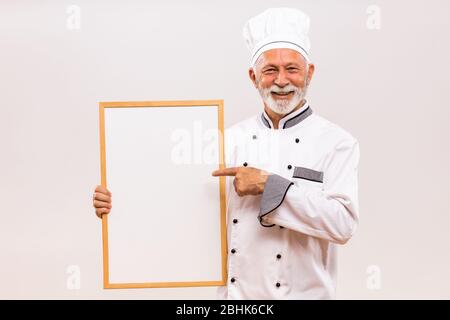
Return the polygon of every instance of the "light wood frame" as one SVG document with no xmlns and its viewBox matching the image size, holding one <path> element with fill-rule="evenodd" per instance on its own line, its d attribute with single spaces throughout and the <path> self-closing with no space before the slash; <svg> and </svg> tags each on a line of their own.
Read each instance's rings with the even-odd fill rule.
<svg viewBox="0 0 450 320">
<path fill-rule="evenodd" d="M 108 215 L 102 215 L 102 232 L 103 254 L 103 284 L 105 289 L 151 288 L 184 287 L 215 286 L 222 286 L 226 284 L 227 278 L 227 246 L 226 223 L 226 214 L 225 177 L 220 177 L 219 183 L 220 193 L 220 221 L 221 255 L 222 279 L 218 281 L 197 281 L 175 282 L 157 282 L 135 283 L 110 283 L 109 278 L 108 239 Z M 101 181 L 102 186 L 107 187 L 106 166 L 105 122 L 105 108 L 125 108 L 148 107 L 180 107 L 217 106 L 218 110 L 219 148 L 219 168 L 224 169 L 224 127 L 223 100 L 181 100 L 179 101 L 141 101 L 111 102 L 99 102 L 100 140 Z"/>
</svg>

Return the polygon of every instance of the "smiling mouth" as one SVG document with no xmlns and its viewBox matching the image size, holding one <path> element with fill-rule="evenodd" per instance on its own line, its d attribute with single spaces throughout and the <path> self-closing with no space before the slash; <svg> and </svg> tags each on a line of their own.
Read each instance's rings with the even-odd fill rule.
<svg viewBox="0 0 450 320">
<path fill-rule="evenodd" d="M 283 97 L 287 96 L 294 92 L 295 91 L 283 92 L 276 92 L 272 91 L 271 94 L 276 96 Z"/>
</svg>

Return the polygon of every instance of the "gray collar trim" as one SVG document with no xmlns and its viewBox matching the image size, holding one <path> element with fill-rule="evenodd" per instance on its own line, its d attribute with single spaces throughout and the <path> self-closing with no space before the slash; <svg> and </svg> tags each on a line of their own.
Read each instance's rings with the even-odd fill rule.
<svg viewBox="0 0 450 320">
<path fill-rule="evenodd" d="M 300 113 L 289 119 L 285 121 L 282 128 L 285 129 L 292 127 L 296 125 L 307 118 L 308 117 L 313 113 L 313 110 L 308 106 L 307 108 Z M 271 125 L 264 115 L 264 111 L 261 115 L 261 118 L 263 123 L 267 128 L 271 128 Z"/>
</svg>

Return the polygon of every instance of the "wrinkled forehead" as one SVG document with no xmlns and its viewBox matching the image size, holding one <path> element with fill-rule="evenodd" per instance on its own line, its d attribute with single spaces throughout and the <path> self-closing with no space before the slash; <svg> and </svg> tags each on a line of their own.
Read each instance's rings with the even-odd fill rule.
<svg viewBox="0 0 450 320">
<path fill-rule="evenodd" d="M 278 49 L 273 49 L 266 51 L 260 55 L 255 64 L 256 69 L 263 68 L 270 65 L 279 66 L 296 65 L 300 67 L 306 67 L 307 63 L 305 58 L 297 51 L 291 49 L 283 48 Z"/>
</svg>

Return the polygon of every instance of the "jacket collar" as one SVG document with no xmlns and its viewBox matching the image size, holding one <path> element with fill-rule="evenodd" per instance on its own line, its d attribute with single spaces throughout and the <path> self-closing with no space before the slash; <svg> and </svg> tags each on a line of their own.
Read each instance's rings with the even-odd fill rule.
<svg viewBox="0 0 450 320">
<path fill-rule="evenodd" d="M 291 113 L 280 119 L 279 124 L 279 129 L 286 129 L 294 126 L 298 124 L 312 114 L 313 111 L 306 101 L 303 106 L 294 112 Z M 272 122 L 267 114 L 265 109 L 261 115 L 262 124 L 268 128 L 272 128 L 274 127 Z"/>
</svg>

